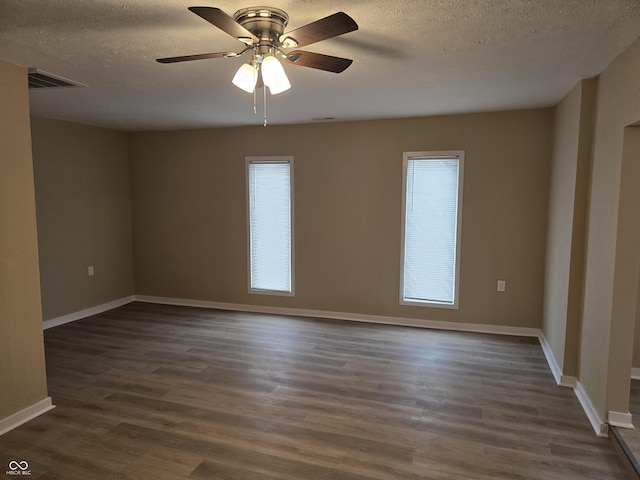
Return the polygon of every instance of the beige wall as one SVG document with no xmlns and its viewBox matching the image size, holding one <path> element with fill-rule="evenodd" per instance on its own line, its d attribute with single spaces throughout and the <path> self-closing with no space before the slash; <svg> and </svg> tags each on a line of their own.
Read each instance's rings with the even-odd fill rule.
<svg viewBox="0 0 640 480">
<path fill-rule="evenodd" d="M 129 134 L 132 170 L 135 282 L 136 294 L 243 304 L 253 304 L 459 322 L 527 327 L 541 327 L 544 266 L 553 113 L 551 109 L 396 120 L 290 126 L 251 127 L 189 131 L 133 133 Z M 460 310 L 451 310 L 401 306 L 399 300 L 402 153 L 406 151 L 465 149 L 466 153 L 461 252 Z M 289 298 L 247 294 L 245 155 L 293 155 L 295 159 L 295 255 L 296 297 Z M 496 280 L 507 280 L 507 293 L 496 293 Z"/>
<path fill-rule="evenodd" d="M 46 320 L 133 295 L 132 239 L 129 166 L 126 133 L 60 121 L 32 118 L 32 129 L 42 294 L 43 316 Z M 94 266 L 95 275 L 90 277 L 87 270 L 90 265 Z"/>
<path fill-rule="evenodd" d="M 552 164 L 545 276 L 545 297 L 543 319 L 543 332 L 564 375 L 576 378 L 582 304 L 586 220 L 588 197 L 588 187 L 592 149 L 597 80 L 582 80 L 555 109 Z"/>
<path fill-rule="evenodd" d="M 640 75 L 640 41 L 636 41 L 632 46 L 615 60 L 600 76 L 599 83 L 596 126 L 589 208 L 584 309 L 579 362 L 580 380 L 598 413 L 604 418 L 608 410 L 627 411 L 629 372 L 633 333 L 633 321 L 617 314 L 629 315 L 629 303 L 637 304 L 635 296 L 624 283 L 629 279 L 628 270 L 636 260 L 636 250 L 640 245 L 632 245 L 636 232 L 628 225 L 637 223 L 637 212 L 622 205 L 621 200 L 632 206 L 640 191 L 640 185 L 630 180 L 625 182 L 621 172 L 628 169 L 628 174 L 634 176 L 632 155 L 626 155 L 628 165 L 623 168 L 623 146 L 626 127 L 640 120 L 640 91 L 637 86 Z M 617 300 L 614 306 L 614 291 Z"/>
<path fill-rule="evenodd" d="M 26 70 L 0 61 L 0 175 L 0 420 L 47 398 L 41 314 L 35 205 L 29 123 L 29 112 Z"/>
</svg>

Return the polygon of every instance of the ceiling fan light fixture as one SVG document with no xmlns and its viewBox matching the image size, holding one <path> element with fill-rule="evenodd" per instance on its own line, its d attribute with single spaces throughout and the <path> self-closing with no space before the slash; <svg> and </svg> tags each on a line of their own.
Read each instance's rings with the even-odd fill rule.
<svg viewBox="0 0 640 480">
<path fill-rule="evenodd" d="M 262 74 L 265 85 L 269 87 L 271 95 L 274 95 L 285 91 L 291 88 L 291 85 L 285 72 L 281 64 L 275 56 L 271 55 L 266 55 L 262 61 Z"/>
<path fill-rule="evenodd" d="M 232 83 L 239 88 L 249 93 L 253 93 L 254 92 L 258 77 L 258 69 L 257 64 L 253 62 L 244 63 L 238 70 L 233 78 Z"/>
</svg>

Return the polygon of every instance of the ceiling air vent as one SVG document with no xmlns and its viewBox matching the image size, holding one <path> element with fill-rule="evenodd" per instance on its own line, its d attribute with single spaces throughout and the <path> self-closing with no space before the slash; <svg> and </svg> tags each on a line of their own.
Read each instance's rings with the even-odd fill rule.
<svg viewBox="0 0 640 480">
<path fill-rule="evenodd" d="M 50 88 L 73 87 L 85 87 L 85 85 L 39 70 L 31 67 L 28 71 L 28 85 L 29 89 Z"/>
</svg>

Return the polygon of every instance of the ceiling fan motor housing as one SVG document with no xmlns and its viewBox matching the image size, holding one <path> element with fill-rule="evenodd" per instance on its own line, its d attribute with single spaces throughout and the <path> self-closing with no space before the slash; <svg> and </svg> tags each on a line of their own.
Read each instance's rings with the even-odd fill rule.
<svg viewBox="0 0 640 480">
<path fill-rule="evenodd" d="M 280 38 L 283 33 L 288 23 L 289 18 L 286 12 L 276 8 L 270 7 L 249 7 L 237 11 L 234 15 L 234 20 L 250 32 L 260 39 L 257 54 L 262 55 L 274 52 L 269 49 L 277 49 L 280 45 Z"/>
</svg>

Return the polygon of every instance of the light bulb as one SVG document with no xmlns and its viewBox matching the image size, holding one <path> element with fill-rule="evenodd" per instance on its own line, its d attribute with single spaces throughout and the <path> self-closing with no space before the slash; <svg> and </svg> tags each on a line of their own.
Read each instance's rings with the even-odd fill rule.
<svg viewBox="0 0 640 480">
<path fill-rule="evenodd" d="M 291 85 L 281 64 L 276 57 L 272 55 L 268 55 L 263 58 L 262 63 L 262 74 L 265 85 L 269 87 L 271 94 L 275 95 L 291 88 Z"/>
<path fill-rule="evenodd" d="M 258 72 L 257 65 L 251 62 L 242 65 L 238 70 L 233 78 L 232 83 L 241 89 L 249 93 L 253 93 L 256 85 L 258 76 Z"/>
</svg>

